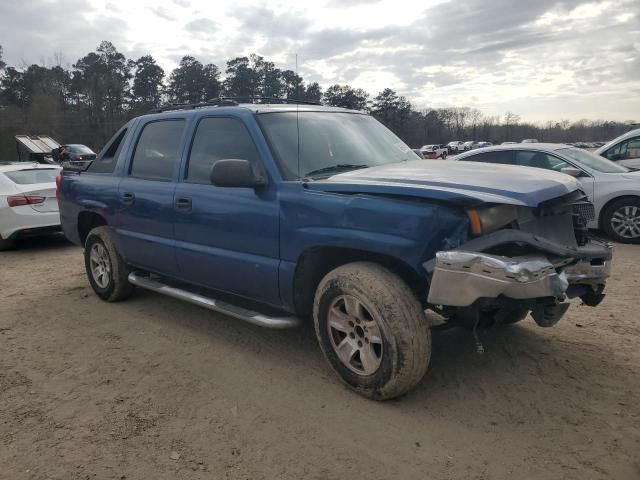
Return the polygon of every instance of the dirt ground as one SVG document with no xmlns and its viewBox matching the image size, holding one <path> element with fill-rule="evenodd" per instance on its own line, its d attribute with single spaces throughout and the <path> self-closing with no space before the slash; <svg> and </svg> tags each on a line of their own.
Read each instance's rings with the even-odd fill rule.
<svg viewBox="0 0 640 480">
<path fill-rule="evenodd" d="M 84 274 L 81 250 L 57 239 L 32 241 L 18 250 L 0 254 L 0 479 L 361 479 L 640 479 L 640 319 L 638 301 L 640 247 L 616 245 L 614 269 L 606 300 L 595 310 L 575 304 L 557 327 L 542 330 L 528 318 L 525 323 L 482 334 L 487 354 L 478 357 L 471 334 L 457 329 L 435 333 L 431 369 L 420 385 L 403 399 L 382 403 L 371 402 L 345 389 L 326 366 L 310 327 L 282 332 L 267 330 L 142 290 L 123 304 L 104 304 L 93 295 Z"/>
</svg>

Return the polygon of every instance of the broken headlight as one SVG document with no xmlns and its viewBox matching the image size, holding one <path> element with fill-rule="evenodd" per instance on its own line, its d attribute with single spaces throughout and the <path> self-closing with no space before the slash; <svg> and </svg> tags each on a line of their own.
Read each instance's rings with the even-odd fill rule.
<svg viewBox="0 0 640 480">
<path fill-rule="evenodd" d="M 473 236 L 477 236 L 489 234 L 502 228 L 516 220 L 518 216 L 517 207 L 513 205 L 495 205 L 497 206 L 486 207 L 466 210 L 470 221 L 470 231 Z"/>
</svg>

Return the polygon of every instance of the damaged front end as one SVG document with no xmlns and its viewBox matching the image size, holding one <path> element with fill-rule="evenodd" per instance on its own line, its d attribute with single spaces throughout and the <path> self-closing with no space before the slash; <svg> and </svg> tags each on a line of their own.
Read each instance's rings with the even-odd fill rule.
<svg viewBox="0 0 640 480">
<path fill-rule="evenodd" d="M 597 306 L 604 297 L 603 291 L 610 271 L 612 253 L 610 245 L 590 240 L 585 226 L 593 213 L 592 207 L 578 191 L 568 195 L 542 204 L 535 209 L 499 206 L 497 213 L 470 213 L 470 229 L 475 238 L 454 249 L 437 252 L 435 258 L 423 264 L 430 278 L 428 302 L 449 317 L 470 317 L 477 320 L 482 312 L 494 312 L 498 324 L 501 318 L 500 312 L 531 312 L 533 318 L 540 326 L 553 326 L 564 314 L 570 305 L 565 299 L 579 297 L 588 306 Z"/>
</svg>

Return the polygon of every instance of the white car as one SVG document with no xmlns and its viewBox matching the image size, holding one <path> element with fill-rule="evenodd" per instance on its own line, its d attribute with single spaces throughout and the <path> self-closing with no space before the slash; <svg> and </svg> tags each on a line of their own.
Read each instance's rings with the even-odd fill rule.
<svg viewBox="0 0 640 480">
<path fill-rule="evenodd" d="M 60 231 L 60 220 L 56 195 L 56 177 L 61 171 L 60 167 L 50 165 L 21 162 L 0 162 L 0 250 L 5 250 L 13 246 L 14 242 L 21 238 Z"/>
<path fill-rule="evenodd" d="M 437 144 L 432 145 L 425 145 L 420 148 L 420 150 L 424 157 L 431 159 L 435 158 L 439 158 L 446 159 L 448 150 L 447 148 Z"/>
<path fill-rule="evenodd" d="M 640 128 L 626 133 L 618 137 L 597 149 L 594 153 L 627 167 L 636 168 L 640 168 Z"/>
<path fill-rule="evenodd" d="M 460 141 L 452 141 L 447 144 L 447 146 L 449 153 L 451 153 L 464 152 L 465 150 L 464 146 L 464 142 Z"/>
<path fill-rule="evenodd" d="M 587 228 L 601 228 L 611 239 L 624 243 L 640 243 L 640 171 L 634 171 L 585 150 L 561 144 L 552 144 L 536 143 L 499 146 L 490 147 L 478 150 L 473 150 L 457 156 L 454 160 L 505 164 L 539 168 L 561 172 L 575 177 L 582 185 L 583 190 L 594 206 L 594 211 Z"/>
</svg>

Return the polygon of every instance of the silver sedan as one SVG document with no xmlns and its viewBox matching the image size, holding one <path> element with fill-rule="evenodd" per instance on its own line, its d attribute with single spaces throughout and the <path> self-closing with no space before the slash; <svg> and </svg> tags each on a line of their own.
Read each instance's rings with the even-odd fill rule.
<svg viewBox="0 0 640 480">
<path fill-rule="evenodd" d="M 587 151 L 562 144 L 529 143 L 523 144 L 498 146 L 475 150 L 460 154 L 452 161 L 470 161 L 516 165 L 526 168 L 540 168 L 564 173 L 576 177 L 582 185 L 584 191 L 595 208 L 595 217 L 589 223 L 588 228 L 601 228 L 611 239 L 625 243 L 640 243 L 640 172 L 623 166 Z"/>
</svg>

